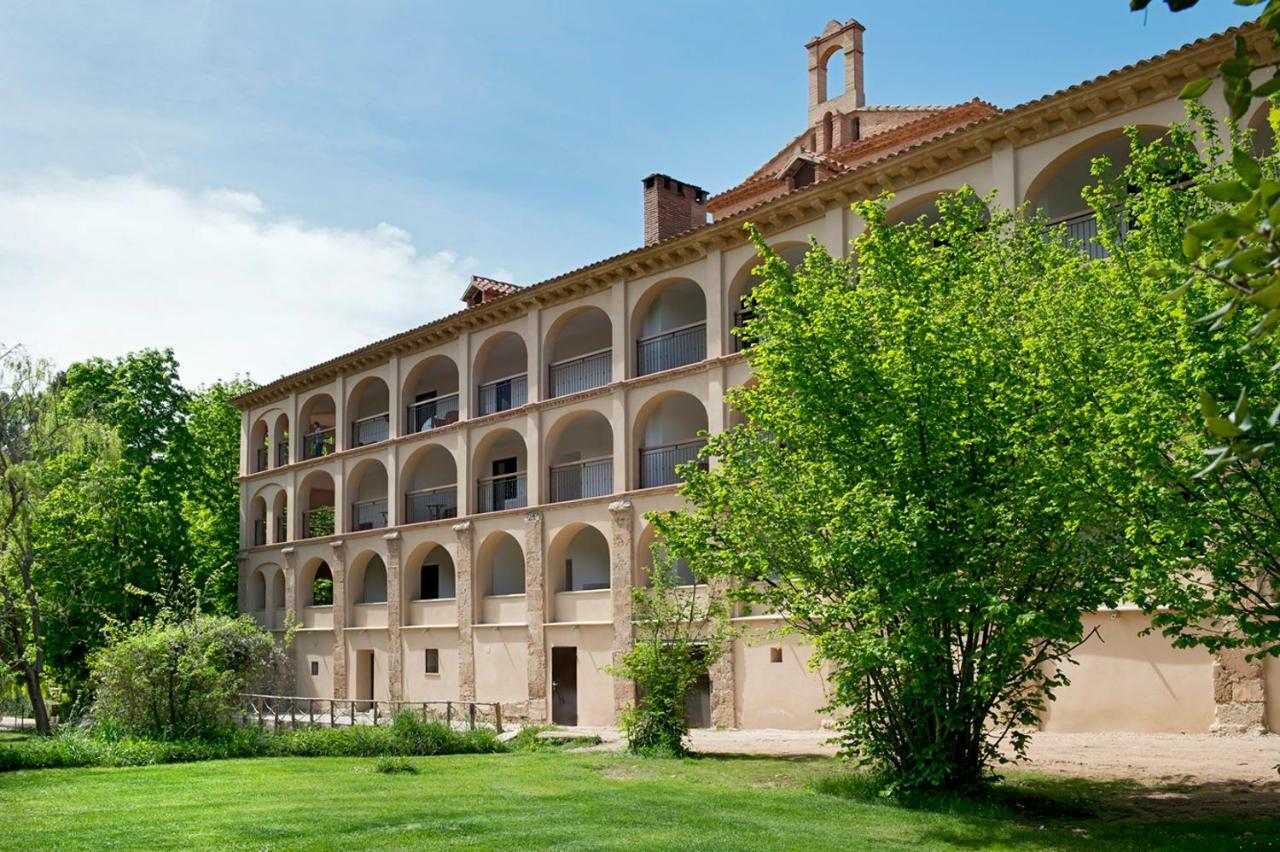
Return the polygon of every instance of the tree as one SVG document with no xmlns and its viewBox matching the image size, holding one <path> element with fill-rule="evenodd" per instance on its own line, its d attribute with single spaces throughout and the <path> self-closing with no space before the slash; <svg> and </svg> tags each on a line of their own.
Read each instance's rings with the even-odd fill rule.
<svg viewBox="0 0 1280 852">
<path fill-rule="evenodd" d="M 631 648 L 607 672 L 633 681 L 639 694 L 636 703 L 622 711 L 622 725 L 630 752 L 647 755 L 670 756 L 687 754 L 686 696 L 695 684 L 724 653 L 731 635 L 725 601 L 702 583 L 682 584 L 674 559 L 662 545 L 653 546 L 653 566 L 647 573 L 649 586 L 631 588 L 634 638 Z"/>
<path fill-rule="evenodd" d="M 204 387 L 190 396 L 188 425 L 193 457 L 187 479 L 183 513 L 187 523 L 193 573 L 204 600 L 211 611 L 227 614 L 236 612 L 238 570 L 236 561 L 240 543 L 239 484 L 241 414 L 229 401 L 256 386 L 251 380 L 238 378 Z"/>
<path fill-rule="evenodd" d="M 856 205 L 868 228 L 855 244 L 856 263 L 833 257 L 814 241 L 803 264 L 793 272 L 753 230 L 763 279 L 751 297 L 755 316 L 744 328 L 756 383 L 731 392 L 729 400 L 748 423 L 709 439 L 705 454 L 716 464 L 684 468 L 687 509 L 656 519 L 657 532 L 700 573 L 737 579 L 737 595 L 764 604 L 809 639 L 829 672 L 843 750 L 888 772 L 893 789 L 964 789 L 980 783 L 1007 743 L 1021 755 L 1038 712 L 1068 678 L 1066 662 L 1083 638 L 1080 614 L 1117 601 L 1126 578 L 1122 515 L 1097 486 L 1110 462 L 1093 413 L 1099 345 L 1094 323 L 1114 299 L 1079 249 L 1045 238 L 1044 223 L 988 208 L 968 189 L 940 199 L 938 222 L 885 225 L 883 201 Z"/>
<path fill-rule="evenodd" d="M 46 639 L 41 596 L 36 584 L 34 566 L 36 551 L 32 530 L 35 507 L 48 480 L 41 475 L 40 465 L 56 452 L 69 431 L 65 422 L 60 418 L 48 365 L 31 359 L 22 349 L 0 347 L 0 552 L 0 665 L 22 677 L 32 706 L 37 731 L 42 735 L 50 733 L 50 718 L 44 698 L 45 643 Z"/>
</svg>

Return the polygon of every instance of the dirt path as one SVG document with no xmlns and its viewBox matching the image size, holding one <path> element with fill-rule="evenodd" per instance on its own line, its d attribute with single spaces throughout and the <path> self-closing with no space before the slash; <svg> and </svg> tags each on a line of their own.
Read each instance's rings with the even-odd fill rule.
<svg viewBox="0 0 1280 852">
<path fill-rule="evenodd" d="M 1033 736 L 1029 753 L 1030 760 L 1021 766 L 1029 770 L 1082 777 L 1131 780 L 1154 785 L 1228 784 L 1238 786 L 1274 785 L 1280 790 L 1280 735 L 1252 736 L 1104 733 L 1039 733 Z M 692 748 L 698 752 L 778 755 L 834 755 L 835 747 L 824 742 L 831 734 L 825 732 L 774 730 L 699 730 L 692 732 Z M 601 750 L 622 747 L 616 729 L 590 729 L 605 740 Z"/>
</svg>

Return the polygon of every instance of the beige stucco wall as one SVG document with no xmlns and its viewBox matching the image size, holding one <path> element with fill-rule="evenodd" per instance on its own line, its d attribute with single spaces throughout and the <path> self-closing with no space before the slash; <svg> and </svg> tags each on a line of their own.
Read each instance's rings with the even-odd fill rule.
<svg viewBox="0 0 1280 852">
<path fill-rule="evenodd" d="M 546 628 L 548 660 L 552 659 L 549 650 L 554 647 L 575 647 L 577 651 L 577 696 L 579 724 L 589 726 L 612 725 L 615 721 L 612 678 L 603 670 L 611 661 L 612 625 L 550 625 Z M 551 666 L 548 662 L 547 695 L 551 696 Z"/>
<path fill-rule="evenodd" d="M 736 709 L 738 726 L 746 728 L 817 729 L 822 723 L 821 709 L 826 703 L 823 680 L 820 673 L 809 668 L 812 649 L 797 635 L 776 635 L 779 623 L 759 620 L 737 620 L 744 632 L 733 647 Z M 782 662 L 771 662 L 771 648 L 782 648 Z"/>
<path fill-rule="evenodd" d="M 1136 611 L 1094 613 L 1083 618 L 1085 631 L 1099 629 L 1074 655 L 1080 665 L 1069 667 L 1070 686 L 1061 689 L 1041 721 L 1043 730 L 1067 732 L 1090 731 L 1206 732 L 1215 720 L 1210 653 L 1202 649 L 1176 649 L 1159 633 L 1142 637 L 1139 633 L 1151 624 L 1148 617 Z"/>
<path fill-rule="evenodd" d="M 1263 668 L 1264 672 L 1264 689 L 1266 700 L 1266 712 L 1265 719 L 1268 730 L 1275 734 L 1280 734 L 1280 658 L 1274 657 L 1269 657 L 1264 660 Z"/>
<path fill-rule="evenodd" d="M 296 695 L 303 697 L 332 697 L 332 667 L 333 633 L 329 631 L 300 630 L 295 634 L 293 655 L 295 661 Z M 313 677 L 310 673 L 312 661 L 319 663 L 318 674 Z"/>
<path fill-rule="evenodd" d="M 475 663 L 475 682 L 476 700 L 482 702 L 522 702 L 528 700 L 526 628 L 522 627 L 477 627 L 474 633 Z"/>
<path fill-rule="evenodd" d="M 400 633 L 403 651 L 403 696 L 406 701 L 421 701 L 457 700 L 459 696 L 458 667 L 458 637 L 456 628 L 405 629 Z M 424 657 L 426 648 L 436 648 L 439 654 L 439 674 L 426 675 Z"/>
</svg>

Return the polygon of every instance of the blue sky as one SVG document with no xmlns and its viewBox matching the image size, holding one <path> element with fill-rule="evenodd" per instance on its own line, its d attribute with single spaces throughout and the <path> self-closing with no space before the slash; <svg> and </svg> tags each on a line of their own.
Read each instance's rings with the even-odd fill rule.
<svg viewBox="0 0 1280 852">
<path fill-rule="evenodd" d="M 640 178 L 658 170 L 717 192 L 740 180 L 804 126 L 806 91 L 804 43 L 833 18 L 857 17 L 864 25 L 868 103 L 946 103 L 978 96 L 1008 107 L 1246 20 L 1250 10 L 1217 0 L 1174 16 L 1157 0 L 1148 15 L 1128 13 L 1126 0 L 959 2 L 507 3 L 114 3 L 0 3 L 0 343 L 18 341 L 59 362 L 150 345 L 174 345 L 190 384 L 242 372 L 264 381 L 454 310 L 466 276 L 474 272 L 530 283 L 635 246 L 641 237 Z"/>
</svg>

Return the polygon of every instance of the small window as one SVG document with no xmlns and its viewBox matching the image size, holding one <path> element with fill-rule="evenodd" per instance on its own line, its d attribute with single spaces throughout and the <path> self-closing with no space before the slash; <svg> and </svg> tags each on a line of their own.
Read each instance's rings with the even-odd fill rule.
<svg viewBox="0 0 1280 852">
<path fill-rule="evenodd" d="M 433 675 L 438 675 L 440 671 L 439 660 L 439 653 L 438 649 L 431 648 L 425 650 L 425 664 L 424 669 L 426 674 Z"/>
<path fill-rule="evenodd" d="M 314 660 L 310 662 L 310 672 L 311 676 L 319 676 L 319 662 Z"/>
<path fill-rule="evenodd" d="M 776 646 L 770 648 L 770 657 L 771 663 L 781 663 L 783 659 L 783 652 L 781 647 Z"/>
</svg>

